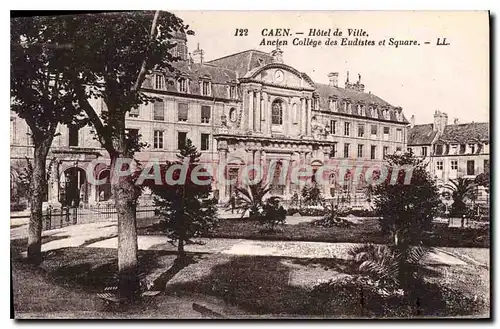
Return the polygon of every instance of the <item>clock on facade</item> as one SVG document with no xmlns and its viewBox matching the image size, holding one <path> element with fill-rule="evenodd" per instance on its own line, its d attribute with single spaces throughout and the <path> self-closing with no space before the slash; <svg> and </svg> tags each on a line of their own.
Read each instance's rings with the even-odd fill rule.
<svg viewBox="0 0 500 329">
<path fill-rule="evenodd" d="M 275 75 L 275 81 L 278 82 L 282 82 L 284 79 L 284 72 L 280 70 L 276 70 Z"/>
</svg>

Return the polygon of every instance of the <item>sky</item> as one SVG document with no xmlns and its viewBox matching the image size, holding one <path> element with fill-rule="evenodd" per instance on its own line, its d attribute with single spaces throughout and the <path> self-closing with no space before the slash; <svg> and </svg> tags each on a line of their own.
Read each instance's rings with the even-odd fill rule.
<svg viewBox="0 0 500 329">
<path fill-rule="evenodd" d="M 278 38 L 289 42 L 287 46 L 281 46 L 285 63 L 309 75 L 315 82 L 328 83 L 328 72 L 339 72 L 339 86 L 343 87 L 348 70 L 351 82 L 356 81 L 359 73 L 366 90 L 380 97 L 395 106 L 401 106 L 408 120 L 414 114 L 416 124 L 431 123 L 436 110 L 447 113 L 451 124 L 456 117 L 461 123 L 489 121 L 489 24 L 487 12 L 431 11 L 382 12 L 372 11 L 303 11 L 180 11 L 176 13 L 196 34 L 188 37 L 189 52 L 193 51 L 199 43 L 205 54 L 205 61 L 250 49 L 271 52 L 276 46 L 260 46 L 262 39 L 275 40 L 279 37 L 264 37 L 261 31 L 279 28 L 290 29 L 292 36 Z M 386 46 L 293 46 L 293 38 L 305 39 L 311 29 L 338 29 L 346 36 L 349 29 L 364 29 L 369 36 L 360 38 L 376 41 L 386 39 Z M 396 40 L 416 40 L 421 46 L 388 46 L 389 38 Z M 235 36 L 236 28 L 249 30 L 247 36 Z M 447 46 L 436 46 L 437 38 L 446 38 Z M 325 41 L 328 37 L 320 37 L 315 39 Z M 303 36 L 294 34 L 303 31 Z M 425 41 L 431 42 L 426 46 Z"/>
</svg>

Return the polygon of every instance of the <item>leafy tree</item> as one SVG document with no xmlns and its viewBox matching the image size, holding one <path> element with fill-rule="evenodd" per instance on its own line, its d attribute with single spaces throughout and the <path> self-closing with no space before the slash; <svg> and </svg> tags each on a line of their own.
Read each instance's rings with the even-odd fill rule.
<svg viewBox="0 0 500 329">
<path fill-rule="evenodd" d="M 383 233 L 392 241 L 394 245 L 403 248 L 410 245 L 420 243 L 422 234 L 425 229 L 429 228 L 432 220 L 437 214 L 440 201 L 438 191 L 434 181 L 426 170 L 426 165 L 424 161 L 407 154 L 389 155 L 386 157 L 388 172 L 387 179 L 375 187 L 373 192 L 375 208 L 377 213 L 380 217 L 379 222 Z M 394 170 L 398 170 L 397 178 L 393 185 L 391 179 Z M 412 169 L 409 184 L 405 184 L 405 178 L 406 174 L 410 174 L 409 169 Z M 399 170 L 406 167 L 406 170 Z"/>
<path fill-rule="evenodd" d="M 451 210 L 451 216 L 461 217 L 468 212 L 468 208 L 466 204 L 467 199 L 471 200 L 475 200 L 477 186 L 472 179 L 460 177 L 454 180 L 450 180 L 444 187 L 449 190 L 452 194 L 453 203 Z"/>
<path fill-rule="evenodd" d="M 321 191 L 318 186 L 319 185 L 315 182 L 312 183 L 304 186 L 301 192 L 302 198 L 304 204 L 310 206 L 314 206 L 322 203 L 323 200 L 321 196 Z"/>
<path fill-rule="evenodd" d="M 485 172 L 480 174 L 475 177 L 474 183 L 478 185 L 478 186 L 482 186 L 486 188 L 486 189 L 489 194 L 490 179 L 490 175 L 489 171 L 487 171 Z"/>
<path fill-rule="evenodd" d="M 33 161 L 30 179 L 30 208 L 31 212 L 29 224 L 27 254 L 30 261 L 36 264 L 41 263 L 42 206 L 47 187 L 46 166 L 48 152 L 56 133 L 57 125 L 62 124 L 74 124 L 78 122 L 79 109 L 74 103 L 75 91 L 68 78 L 69 64 L 67 48 L 67 44 L 62 36 L 66 31 L 61 19 L 56 16 L 11 18 L 11 84 L 10 88 L 11 96 L 11 110 L 25 120 L 31 131 L 31 138 L 33 142 Z"/>
<path fill-rule="evenodd" d="M 256 218 L 260 217 L 263 213 L 264 199 L 270 190 L 269 186 L 261 181 L 254 184 L 250 184 L 247 188 L 239 187 L 235 187 L 240 196 L 240 200 L 239 208 L 243 209 L 242 214 L 242 219 L 248 210 L 249 212 L 249 218 Z"/>
<path fill-rule="evenodd" d="M 141 88 L 147 76 L 154 71 L 165 72 L 174 70 L 172 63 L 179 59 L 169 51 L 177 44 L 173 39 L 173 33 L 184 33 L 188 27 L 175 15 L 167 12 L 137 11 L 69 16 L 65 16 L 67 43 L 73 46 L 67 51 L 72 55 L 70 60 L 74 74 L 72 79 L 75 86 L 77 102 L 85 112 L 95 131 L 97 139 L 110 156 L 111 168 L 115 168 L 122 158 L 132 158 L 141 145 L 131 142 L 131 138 L 126 132 L 126 115 L 130 110 L 158 99 L 147 94 Z M 118 248 L 119 292 L 120 298 L 133 299 L 139 290 L 139 282 L 137 274 L 137 240 L 135 207 L 141 191 L 128 176 L 113 180 L 113 169 L 111 175 L 111 185 L 118 215 Z M 100 112 L 89 99 L 103 99 L 107 110 Z"/>
<path fill-rule="evenodd" d="M 156 185 L 150 181 L 148 185 L 151 189 L 154 195 L 155 212 L 162 218 L 161 224 L 167 235 L 172 241 L 177 242 L 178 248 L 178 258 L 182 263 L 185 258 L 184 244 L 192 239 L 213 229 L 217 223 L 217 213 L 215 205 L 216 200 L 209 199 L 211 189 L 207 170 L 199 170 L 205 175 L 198 178 L 206 184 L 201 185 L 191 179 L 193 170 L 199 165 L 199 161 L 201 154 L 197 151 L 196 147 L 192 145 L 191 140 L 187 139 L 185 145 L 177 156 L 179 161 L 175 163 L 168 163 L 160 169 L 164 180 L 167 184 Z M 170 167 L 175 164 L 180 165 L 187 165 L 186 176 L 185 183 L 169 185 L 165 178 Z M 173 175 L 174 182 L 180 178 L 180 173 L 177 169 Z"/>
</svg>

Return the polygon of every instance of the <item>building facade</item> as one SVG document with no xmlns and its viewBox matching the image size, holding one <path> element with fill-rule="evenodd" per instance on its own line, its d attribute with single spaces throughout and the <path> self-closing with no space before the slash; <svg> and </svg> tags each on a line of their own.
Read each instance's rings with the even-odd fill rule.
<svg viewBox="0 0 500 329">
<path fill-rule="evenodd" d="M 353 84 L 347 75 L 344 89 L 338 86 L 339 73 L 328 73 L 329 84 L 316 83 L 306 74 L 284 63 L 282 51 L 277 48 L 270 54 L 255 50 L 249 50 L 205 62 L 203 49 L 198 48 L 188 55 L 185 36 L 179 35 L 173 51 L 184 60 L 175 63 L 175 72 L 155 72 L 147 78 L 142 87 L 144 92 L 160 100 L 145 104 L 127 114 L 127 126 L 129 134 L 140 135 L 142 141 L 149 145 L 136 155 L 139 161 L 155 159 L 161 162 L 173 159 L 188 137 L 202 154 L 202 162 L 215 166 L 223 166 L 230 183 L 214 181 L 214 193 L 221 202 L 228 200 L 235 187 L 245 183 L 241 178 L 242 168 L 249 164 L 256 164 L 266 167 L 276 167 L 269 181 L 272 193 L 287 199 L 300 192 L 301 186 L 290 181 L 275 179 L 298 163 L 320 168 L 328 162 L 335 161 L 350 168 L 354 165 L 369 166 L 382 163 L 384 155 L 407 149 L 407 122 L 400 107 L 393 106 L 370 92 L 366 92 L 360 74 Z M 94 138 L 90 127 L 74 127 L 60 126 L 49 155 L 51 171 L 47 201 L 69 203 L 79 194 L 81 202 L 89 204 L 108 201 L 111 196 L 110 185 L 92 186 L 87 182 L 84 171 L 88 162 L 108 156 Z M 29 129 L 24 121 L 11 114 L 11 187 L 15 190 L 16 180 L 32 153 Z M 356 196 L 361 190 L 338 183 L 338 172 L 331 172 L 321 188 L 325 198 L 334 198 L 342 193 Z M 109 169 L 104 166 L 97 169 L 96 176 L 99 179 L 109 177 Z M 91 100 L 97 111 L 107 111 L 103 100 Z"/>
<path fill-rule="evenodd" d="M 474 123 L 476 122 L 462 124 L 455 120 L 454 124 L 448 124 L 448 115 L 437 110 L 434 115 L 434 122 L 431 124 L 415 125 L 411 125 L 408 134 L 408 151 L 418 156 L 428 158 L 429 160 L 428 167 L 431 174 L 436 180 L 439 187 L 442 187 L 451 180 L 461 177 L 473 179 L 480 174 L 489 171 L 490 163 L 490 154 L 489 123 Z M 480 189 L 480 198 L 484 196 L 484 190 Z"/>
</svg>

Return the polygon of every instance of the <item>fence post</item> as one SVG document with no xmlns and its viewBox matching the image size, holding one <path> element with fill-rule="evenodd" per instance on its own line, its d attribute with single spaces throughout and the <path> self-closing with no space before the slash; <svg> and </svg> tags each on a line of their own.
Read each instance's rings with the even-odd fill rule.
<svg viewBox="0 0 500 329">
<path fill-rule="evenodd" d="M 76 225 L 77 223 L 78 212 L 78 208 L 74 208 L 73 213 L 73 225 Z"/>
</svg>

